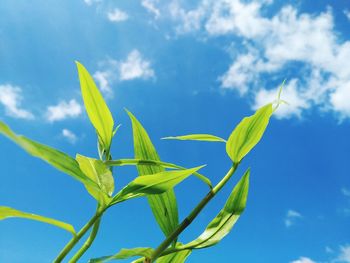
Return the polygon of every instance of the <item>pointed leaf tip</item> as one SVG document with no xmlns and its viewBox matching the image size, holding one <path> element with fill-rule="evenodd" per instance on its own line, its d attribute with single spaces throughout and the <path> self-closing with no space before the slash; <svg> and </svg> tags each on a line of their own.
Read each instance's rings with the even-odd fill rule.
<svg viewBox="0 0 350 263">
<path fill-rule="evenodd" d="M 98 135 L 102 142 L 103 146 L 106 151 L 109 151 L 113 135 L 114 120 L 110 111 L 102 95 L 96 85 L 92 77 L 84 66 L 80 62 L 76 61 L 77 68 L 80 81 L 81 90 L 86 111 L 90 120 L 92 124 L 96 130 Z"/>
<path fill-rule="evenodd" d="M 4 219 L 16 217 L 19 218 L 23 218 L 41 222 L 45 223 L 50 224 L 63 229 L 75 235 L 76 233 L 73 226 L 64 222 L 54 219 L 34 214 L 21 211 L 14 209 L 10 207 L 0 206 L 0 220 L 4 220 Z"/>
</svg>

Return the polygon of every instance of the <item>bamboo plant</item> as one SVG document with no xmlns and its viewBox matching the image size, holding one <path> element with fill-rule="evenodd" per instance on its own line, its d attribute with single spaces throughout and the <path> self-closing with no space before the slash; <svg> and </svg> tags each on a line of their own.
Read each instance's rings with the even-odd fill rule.
<svg viewBox="0 0 350 263">
<path fill-rule="evenodd" d="M 4 123 L 0 121 L 0 132 L 31 155 L 41 159 L 62 172 L 69 175 L 83 184 L 90 195 L 96 200 L 97 208 L 95 213 L 87 223 L 78 231 L 71 225 L 61 221 L 30 213 L 24 212 L 5 206 L 0 206 L 0 220 L 15 217 L 24 218 L 44 222 L 61 228 L 71 233 L 72 237 L 58 254 L 53 262 L 62 262 L 83 237 L 88 235 L 86 240 L 76 253 L 71 256 L 68 262 L 77 262 L 92 244 L 98 232 L 101 221 L 105 212 L 120 203 L 136 197 L 146 197 L 155 219 L 164 234 L 164 240 L 157 248 L 143 247 L 128 249 L 121 249 L 117 254 L 94 258 L 90 262 L 100 262 L 137 257 L 134 262 L 183 263 L 189 257 L 193 250 L 206 248 L 217 244 L 229 233 L 243 212 L 246 206 L 249 184 L 250 168 L 245 172 L 230 194 L 223 208 L 208 225 L 201 235 L 189 243 L 184 244 L 178 241 L 181 233 L 189 226 L 202 210 L 222 189 L 236 171 L 243 159 L 255 146 L 260 140 L 264 133 L 270 118 L 280 102 L 267 104 L 259 109 L 251 116 L 244 118 L 235 128 L 227 140 L 214 135 L 204 134 L 195 134 L 163 138 L 177 140 L 192 140 L 222 143 L 226 144 L 226 152 L 232 163 L 227 172 L 217 184 L 213 185 L 210 179 L 198 171 L 204 166 L 197 166 L 189 169 L 161 160 L 145 129 L 131 112 L 126 111 L 131 120 L 134 143 L 134 158 L 113 160 L 111 154 L 112 141 L 119 127 L 115 125 L 112 115 L 105 101 L 91 76 L 82 64 L 76 62 L 79 76 L 82 96 L 87 114 L 97 134 L 97 149 L 99 158 L 89 157 L 77 154 L 75 159 L 58 150 L 15 133 Z M 187 217 L 180 222 L 178 214 L 178 205 L 173 188 L 191 175 L 196 177 L 208 186 L 208 192 Z M 136 166 L 138 176 L 115 194 L 114 184 L 113 167 L 131 165 Z"/>
</svg>

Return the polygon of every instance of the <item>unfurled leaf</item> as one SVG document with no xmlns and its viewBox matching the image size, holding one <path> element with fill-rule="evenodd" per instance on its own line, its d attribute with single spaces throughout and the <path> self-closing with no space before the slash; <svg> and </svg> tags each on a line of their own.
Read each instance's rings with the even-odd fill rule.
<svg viewBox="0 0 350 263">
<path fill-rule="evenodd" d="M 75 159 L 60 151 L 50 147 L 31 140 L 25 137 L 20 135 L 16 135 L 7 125 L 0 121 L 0 133 L 1 133 L 13 141 L 27 152 L 30 154 L 43 160 L 50 164 L 59 170 L 65 173 L 70 175 L 84 184 L 90 186 L 94 188 L 99 189 L 97 184 L 84 174 L 80 169 L 78 164 Z"/>
<path fill-rule="evenodd" d="M 168 191 L 160 195 L 156 195 L 148 196 L 148 201 L 153 213 L 155 218 L 164 234 L 167 236 L 176 228 L 179 222 L 178 217 L 178 211 L 176 199 L 173 189 L 169 189 Z M 135 159 L 141 159 L 148 160 L 161 161 L 146 131 L 136 117 L 129 112 L 128 113 L 132 123 L 134 143 Z M 161 172 L 165 170 L 164 168 L 158 165 L 137 165 L 138 172 L 140 176 L 155 174 Z"/>
<path fill-rule="evenodd" d="M 92 259 L 88 262 L 93 263 L 101 263 L 111 261 L 111 260 L 126 259 L 128 258 L 137 256 L 150 257 L 154 250 L 151 248 L 135 248 L 131 249 L 121 249 L 117 254 L 109 256 L 102 257 L 94 259 Z"/>
<path fill-rule="evenodd" d="M 226 142 L 226 140 L 217 136 L 212 135 L 208 134 L 192 134 L 188 135 L 178 136 L 165 137 L 161 139 L 181 140 L 190 140 L 198 141 L 217 142 Z"/>
<path fill-rule="evenodd" d="M 76 159 L 79 164 L 80 169 L 93 181 L 97 184 L 100 190 L 96 190 L 96 189 L 89 186 L 86 186 L 87 191 L 97 200 L 102 204 L 107 204 L 110 200 L 114 190 L 114 179 L 110 170 L 108 166 L 101 161 L 96 159 L 86 157 L 81 155 L 77 155 Z"/>
<path fill-rule="evenodd" d="M 164 162 L 151 160 L 131 159 L 120 159 L 118 160 L 114 160 L 106 161 L 105 164 L 109 166 L 115 166 L 136 165 L 153 165 L 151 166 L 157 165 L 164 168 L 175 169 L 186 169 L 186 168 L 179 166 L 175 164 Z M 212 188 L 212 184 L 209 178 L 197 172 L 196 172 L 192 174 L 201 180 L 205 183 L 211 188 Z"/>
<path fill-rule="evenodd" d="M 230 136 L 226 144 L 226 149 L 227 153 L 231 159 L 235 163 L 239 163 L 260 140 L 269 122 L 269 120 L 273 112 L 272 104 L 267 104 L 267 105 L 257 110 L 254 115 L 244 118 L 238 125 L 234 130 Z"/>
<path fill-rule="evenodd" d="M 76 234 L 73 226 L 64 222 L 57 220 L 49 218 L 34 214 L 23 212 L 9 207 L 1 206 L 0 207 L 0 220 L 3 220 L 9 218 L 23 218 L 42 222 L 53 225 L 57 227 L 61 228 L 73 234 L 74 235 Z"/>
<path fill-rule="evenodd" d="M 140 176 L 135 179 L 120 191 L 112 200 L 112 204 L 118 203 L 132 198 L 147 195 L 158 195 L 163 193 L 173 188 L 182 181 L 192 174 L 198 170 L 204 166 L 202 166 L 190 169 L 182 170 L 165 171 L 150 175 Z"/>
<path fill-rule="evenodd" d="M 78 70 L 80 82 L 81 90 L 86 111 L 92 124 L 96 130 L 101 143 L 106 151 L 109 151 L 113 134 L 114 121 L 111 113 L 99 90 L 90 74 L 82 64 L 76 61 L 76 63 Z"/>
<path fill-rule="evenodd" d="M 231 230 L 243 212 L 245 208 L 248 194 L 250 170 L 248 169 L 240 180 L 235 187 L 228 199 L 224 207 L 214 219 L 210 223 L 202 234 L 195 240 L 187 244 L 179 247 L 181 249 L 196 249 L 203 248 L 215 245 L 223 239 Z"/>
</svg>

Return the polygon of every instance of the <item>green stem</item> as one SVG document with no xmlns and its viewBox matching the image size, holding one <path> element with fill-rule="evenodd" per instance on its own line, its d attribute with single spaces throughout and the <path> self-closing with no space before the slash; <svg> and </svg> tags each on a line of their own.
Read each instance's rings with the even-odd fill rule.
<svg viewBox="0 0 350 263">
<path fill-rule="evenodd" d="M 101 220 L 101 216 L 100 218 L 98 218 L 93 227 L 89 237 L 83 245 L 70 260 L 69 263 L 73 263 L 77 262 L 90 247 L 94 240 L 96 236 L 100 225 Z"/>
<path fill-rule="evenodd" d="M 218 193 L 231 177 L 234 173 L 238 167 L 239 163 L 233 165 L 227 173 L 217 185 L 211 190 L 208 193 L 201 201 L 192 211 L 181 223 L 156 249 L 153 253 L 150 258 L 146 258 L 144 262 L 153 262 L 161 255 L 164 250 L 168 248 L 171 243 L 187 228 L 198 215 L 211 199 Z"/>
<path fill-rule="evenodd" d="M 103 209 L 99 210 L 95 213 L 95 214 L 81 229 L 66 245 L 61 251 L 60 253 L 53 262 L 56 263 L 60 263 L 65 257 L 73 248 L 85 234 L 95 223 L 98 219 L 99 220 L 106 208 Z"/>
</svg>

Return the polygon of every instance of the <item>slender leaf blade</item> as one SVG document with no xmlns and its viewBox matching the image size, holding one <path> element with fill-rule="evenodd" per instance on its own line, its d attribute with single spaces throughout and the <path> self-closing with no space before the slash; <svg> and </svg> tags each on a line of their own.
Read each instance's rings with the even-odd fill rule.
<svg viewBox="0 0 350 263">
<path fill-rule="evenodd" d="M 20 211 L 12 208 L 4 206 L 0 206 L 0 220 L 2 220 L 10 218 L 23 218 L 33 220 L 50 224 L 63 229 L 75 235 L 76 233 L 73 226 L 67 223 L 54 219 L 34 214 Z"/>
<path fill-rule="evenodd" d="M 97 184 L 84 174 L 80 169 L 78 164 L 75 159 L 60 151 L 45 145 L 39 143 L 20 135 L 16 135 L 6 124 L 0 121 L 0 132 L 5 136 L 14 142 L 28 153 L 31 155 L 41 159 L 50 164 L 59 170 L 71 176 L 84 184 L 88 185 L 97 189 L 98 189 Z"/>
<path fill-rule="evenodd" d="M 249 117 L 245 117 L 238 125 L 231 134 L 226 144 L 226 149 L 227 153 L 231 159 L 235 163 L 239 163 L 254 147 L 260 140 L 264 133 L 269 122 L 271 116 L 273 112 L 272 104 L 267 104 L 261 108 L 256 111 L 255 114 Z"/>
<path fill-rule="evenodd" d="M 100 139 L 101 139 L 104 149 L 108 151 L 110 147 L 113 134 L 114 121 L 111 113 L 107 105 L 89 72 L 86 69 L 80 62 L 76 62 L 77 67 L 79 76 L 82 95 L 86 111 L 92 124 L 96 130 Z"/>
<path fill-rule="evenodd" d="M 137 197 L 145 195 L 158 195 L 163 193 L 173 188 L 189 176 L 204 166 L 201 166 L 190 169 L 182 170 L 165 171 L 145 176 L 140 176 L 135 179 L 125 187 L 113 198 L 112 203 L 113 204 L 127 200 L 131 198 Z"/>
<path fill-rule="evenodd" d="M 217 142 L 226 142 L 226 140 L 217 136 L 208 134 L 188 134 L 190 135 L 175 136 L 165 137 L 161 139 L 180 140 L 189 140 L 198 141 Z"/>
<path fill-rule="evenodd" d="M 88 262 L 93 263 L 101 263 L 111 261 L 113 260 L 126 259 L 137 256 L 150 257 L 154 250 L 152 248 L 148 248 L 140 247 L 139 248 L 127 249 L 121 249 L 118 253 L 114 255 L 108 256 L 92 259 Z"/>
<path fill-rule="evenodd" d="M 86 186 L 87 191 L 97 200 L 102 204 L 107 204 L 110 200 L 110 198 L 114 191 L 114 179 L 112 173 L 106 164 L 101 161 L 96 159 L 83 156 L 78 154 L 76 159 L 79 164 L 80 169 L 93 181 L 98 185 L 100 190 L 96 190 L 96 189 L 89 186 Z"/>
<path fill-rule="evenodd" d="M 231 230 L 245 209 L 247 200 L 249 185 L 250 169 L 248 169 L 240 180 L 234 188 L 226 203 L 223 209 L 219 213 L 209 224 L 205 230 L 198 238 L 191 242 L 180 248 L 182 249 L 198 249 L 207 247 L 212 246 L 216 244 L 222 240 Z"/>
<path fill-rule="evenodd" d="M 164 168 L 173 169 L 187 169 L 183 167 L 175 164 L 159 161 L 150 160 L 134 159 L 120 159 L 118 160 L 114 160 L 106 161 L 105 164 L 109 166 L 116 166 L 137 165 L 156 165 L 160 166 Z M 194 175 L 205 183 L 211 188 L 212 188 L 212 184 L 209 178 L 195 171 Z"/>
<path fill-rule="evenodd" d="M 148 196 L 148 201 L 154 216 L 165 236 L 167 236 L 176 228 L 179 223 L 177 203 L 175 195 L 173 189 L 169 189 L 168 191 L 160 195 L 156 195 Z M 135 159 L 142 159 L 160 161 L 158 154 L 149 137 L 145 129 L 132 113 L 127 111 L 132 123 L 134 143 Z M 158 173 L 164 171 L 165 169 L 157 165 L 152 166 L 150 165 L 138 165 L 137 168 L 140 177 L 141 176 Z"/>
</svg>

